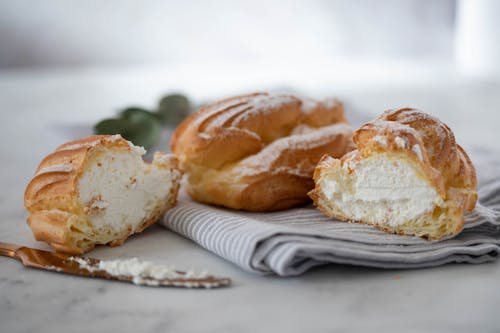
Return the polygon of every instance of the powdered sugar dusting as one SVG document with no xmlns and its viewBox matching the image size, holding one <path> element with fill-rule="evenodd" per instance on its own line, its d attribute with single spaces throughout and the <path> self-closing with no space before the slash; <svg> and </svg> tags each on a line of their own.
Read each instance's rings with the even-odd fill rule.
<svg viewBox="0 0 500 333">
<path fill-rule="evenodd" d="M 308 114 L 312 113 L 316 108 L 318 104 L 318 102 L 311 98 L 303 97 L 301 98 L 302 102 L 302 113 L 307 115 Z"/>
<path fill-rule="evenodd" d="M 321 127 L 315 131 L 304 134 L 294 135 L 278 139 L 269 144 L 257 154 L 249 156 L 236 165 L 236 172 L 241 175 L 245 176 L 249 176 L 257 174 L 270 172 L 281 173 L 285 172 L 291 174 L 306 177 L 311 177 L 312 170 L 309 170 L 304 163 L 297 163 L 293 168 L 286 166 L 276 166 L 276 161 L 280 158 L 282 154 L 290 151 L 295 152 L 302 150 L 306 151 L 315 149 L 324 145 L 331 141 L 333 137 L 341 135 L 347 137 L 351 132 L 350 126 L 343 123 Z"/>
<path fill-rule="evenodd" d="M 207 122 L 202 132 L 206 133 L 224 126 L 233 127 L 239 127 L 238 124 L 245 121 L 250 117 L 257 117 L 260 113 L 269 112 L 269 110 L 275 110 L 296 100 L 297 99 L 290 95 L 272 94 L 253 94 L 255 95 L 243 96 L 238 98 L 230 99 L 222 103 L 216 104 L 212 106 L 213 110 L 212 112 L 207 112 L 207 117 L 203 118 L 202 122 Z"/>
<path fill-rule="evenodd" d="M 406 133 L 410 132 L 415 135 L 418 133 L 411 127 L 407 125 L 405 125 L 395 121 L 377 120 L 375 121 L 364 124 L 361 128 L 370 129 L 376 130 L 382 132 L 388 130 L 393 133 Z"/>
<path fill-rule="evenodd" d="M 305 124 L 300 124 L 295 127 L 294 128 L 290 134 L 293 135 L 299 135 L 313 132 L 318 129 L 317 128 L 309 126 Z"/>
<path fill-rule="evenodd" d="M 213 137 L 212 136 L 204 132 L 200 132 L 199 134 L 198 132 L 198 136 L 203 139 L 208 140 L 209 140 Z"/>
<path fill-rule="evenodd" d="M 373 137 L 372 140 L 376 142 L 385 147 L 386 145 L 387 147 L 388 141 L 387 143 L 387 138 L 381 135 L 377 135 Z"/>
<path fill-rule="evenodd" d="M 420 161 L 424 160 L 423 159 L 423 157 L 420 145 L 419 144 L 415 144 L 414 146 L 413 144 L 412 150 L 417 156 Z"/>
<path fill-rule="evenodd" d="M 297 99 L 290 95 L 280 94 L 273 94 L 269 95 L 265 94 L 267 95 L 262 95 L 257 98 L 250 99 L 250 103 L 254 109 L 261 110 L 269 109 L 273 109 L 281 107 L 284 105 L 291 103 Z"/>
<path fill-rule="evenodd" d="M 242 114 L 248 113 L 251 108 L 246 101 L 237 100 L 225 107 L 218 106 L 221 110 L 211 115 L 204 121 L 205 125 L 203 129 L 203 133 L 211 132 L 216 130 L 227 125 L 231 128 L 231 125 L 226 123 L 230 122 L 233 123 L 235 118 Z"/>
<path fill-rule="evenodd" d="M 238 126 L 239 123 L 246 122 L 249 118 L 254 117 L 259 117 L 259 114 L 265 113 L 271 110 L 277 110 L 286 105 L 291 103 L 295 100 L 292 96 L 288 95 L 262 95 L 251 98 L 247 101 L 248 109 L 241 113 L 232 121 L 232 125 Z"/>
<path fill-rule="evenodd" d="M 414 128 L 415 125 L 417 125 L 423 121 L 425 121 L 425 126 L 433 126 L 432 136 L 433 135 L 437 136 L 439 142 L 446 140 L 451 133 L 449 131 L 443 123 L 436 117 L 416 109 L 407 109 L 397 114 L 395 122 L 401 123 L 409 127 Z M 385 114 L 382 119 L 385 119 L 392 116 L 390 114 Z M 400 110 L 393 110 L 393 112 L 397 112 Z M 431 122 L 431 124 L 428 123 Z"/>
<path fill-rule="evenodd" d="M 404 149 L 406 145 L 406 143 L 405 139 L 402 138 L 398 136 L 395 137 L 395 141 L 396 145 L 400 148 L 403 148 Z"/>
</svg>

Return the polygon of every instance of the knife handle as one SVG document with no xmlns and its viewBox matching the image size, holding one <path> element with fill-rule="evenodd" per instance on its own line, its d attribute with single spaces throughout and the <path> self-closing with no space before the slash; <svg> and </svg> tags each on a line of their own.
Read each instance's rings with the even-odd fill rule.
<svg viewBox="0 0 500 333">
<path fill-rule="evenodd" d="M 24 246 L 8 243 L 6 243 L 0 242 L 0 255 L 9 257 L 17 259 L 20 259 L 17 253 L 18 250 Z"/>
</svg>

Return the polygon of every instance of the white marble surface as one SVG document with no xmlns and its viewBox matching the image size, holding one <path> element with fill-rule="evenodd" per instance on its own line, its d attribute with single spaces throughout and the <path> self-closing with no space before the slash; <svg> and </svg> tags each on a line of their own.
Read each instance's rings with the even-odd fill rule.
<svg viewBox="0 0 500 333">
<path fill-rule="evenodd" d="M 500 328 L 498 309 L 500 305 L 500 264 L 454 265 L 422 270 L 382 270 L 334 265 L 317 269 L 296 278 L 263 277 L 249 274 L 174 233 L 156 226 L 116 248 L 99 248 L 90 254 L 98 258 L 137 257 L 189 268 L 206 269 L 215 274 L 230 276 L 235 281 L 231 288 L 216 290 L 187 290 L 147 288 L 107 281 L 74 277 L 28 269 L 12 259 L 0 257 L 0 332 L 126 332 L 130 331 L 149 332 L 363 332 L 368 330 L 391 332 L 498 332 Z M 391 106 L 414 105 L 439 116 L 455 129 L 457 139 L 467 147 L 478 146 L 495 148 L 500 138 L 499 127 L 500 83 L 468 82 L 439 66 L 425 70 L 417 68 L 388 72 L 382 68 L 346 76 L 341 70 L 293 73 L 285 71 L 254 72 L 250 69 L 218 75 L 215 70 L 183 72 L 179 69 L 110 71 L 106 70 L 51 72 L 0 72 L 0 240 L 47 249 L 45 245 L 34 241 L 26 224 L 22 201 L 23 190 L 40 159 L 58 145 L 62 134 L 56 130 L 62 125 L 78 125 L 90 123 L 129 103 L 151 105 L 161 92 L 181 88 L 201 100 L 245 90 L 286 84 L 305 92 L 323 95 L 335 93 L 345 98 L 348 109 L 376 114 Z"/>
</svg>

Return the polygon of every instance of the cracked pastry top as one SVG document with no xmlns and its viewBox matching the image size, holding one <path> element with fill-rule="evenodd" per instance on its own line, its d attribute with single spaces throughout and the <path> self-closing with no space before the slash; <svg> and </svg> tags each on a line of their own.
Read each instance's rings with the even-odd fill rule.
<svg viewBox="0 0 500 333">
<path fill-rule="evenodd" d="M 474 166 L 464 150 L 457 144 L 450 128 L 434 117 L 415 109 L 405 108 L 394 110 L 389 110 L 373 121 L 365 124 L 355 131 L 354 139 L 357 149 L 340 158 L 325 156 L 318 165 L 314 173 L 315 189 L 310 194 L 318 208 L 327 215 L 341 220 L 368 224 L 389 232 L 408 235 L 414 235 L 433 240 L 456 234 L 462 229 L 464 222 L 464 212 L 473 210 L 477 201 L 476 176 Z"/>
<path fill-rule="evenodd" d="M 338 158 L 353 149 L 351 128 L 345 118 L 342 104 L 336 99 L 317 101 L 310 99 L 303 99 L 286 94 L 255 93 L 225 99 L 205 106 L 185 120 L 175 131 L 171 141 L 171 149 L 180 160 L 181 166 L 187 175 L 187 191 L 193 199 L 202 202 L 236 209 L 252 211 L 271 211 L 284 209 L 309 202 L 307 194 L 314 186 L 312 175 L 315 167 L 321 156 L 327 153 Z"/>
</svg>

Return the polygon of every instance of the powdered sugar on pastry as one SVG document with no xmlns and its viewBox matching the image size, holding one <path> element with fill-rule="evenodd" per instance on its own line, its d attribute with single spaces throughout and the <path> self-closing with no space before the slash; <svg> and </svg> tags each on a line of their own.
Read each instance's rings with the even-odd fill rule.
<svg viewBox="0 0 500 333">
<path fill-rule="evenodd" d="M 464 225 L 464 212 L 473 210 L 477 200 L 475 169 L 464 150 L 456 143 L 452 131 L 436 118 L 414 109 L 405 108 L 396 110 L 389 110 L 373 121 L 365 124 L 355 131 L 353 139 L 358 148 L 340 159 L 324 157 L 315 170 L 314 177 L 316 188 L 309 193 L 318 207 L 327 215 L 343 220 L 370 224 L 390 232 L 424 237 L 430 239 L 438 239 L 458 233 Z"/>
<path fill-rule="evenodd" d="M 130 234 L 139 232 L 156 221 L 164 211 L 175 204 L 181 175 L 177 167 L 177 159 L 172 155 L 156 152 L 152 164 L 144 163 L 141 156 L 146 152 L 142 147 L 137 147 L 116 134 L 115 136 L 92 136 L 64 144 L 42 161 L 37 172 L 26 188 L 25 197 L 25 206 L 29 213 L 28 222 L 37 240 L 45 241 L 59 251 L 71 253 L 82 253 L 88 251 L 98 244 L 121 245 Z"/>
<path fill-rule="evenodd" d="M 398 136 L 394 138 L 394 140 L 397 146 L 400 148 L 404 149 L 406 146 L 406 141 L 402 138 Z"/>
<path fill-rule="evenodd" d="M 315 163 L 310 163 L 306 160 L 299 160 L 295 165 L 287 165 L 279 166 L 279 160 L 284 156 L 290 154 L 296 154 L 301 151 L 306 151 L 316 149 L 326 145 L 335 137 L 343 135 L 348 137 L 351 131 L 351 127 L 346 124 L 336 124 L 311 131 L 304 134 L 294 135 L 276 140 L 267 146 L 258 153 L 247 158 L 241 161 L 240 165 L 245 165 L 245 171 L 237 172 L 242 176 L 248 176 L 264 172 L 279 173 L 284 171 L 307 178 L 314 171 Z"/>
<path fill-rule="evenodd" d="M 412 150 L 417 156 L 420 161 L 424 160 L 423 159 L 422 152 L 420 146 L 421 145 L 416 144 L 412 146 Z"/>
<path fill-rule="evenodd" d="M 242 123 L 246 121 L 251 117 L 258 117 L 259 113 L 273 112 L 275 110 L 292 103 L 299 105 L 299 101 L 290 95 L 274 94 L 276 95 L 258 94 L 253 94 L 251 99 L 247 96 L 243 96 L 224 100 L 212 106 L 207 106 L 205 116 L 199 120 L 203 120 L 202 130 L 208 134 L 224 126 L 240 128 Z"/>
<path fill-rule="evenodd" d="M 338 157 L 352 149 L 352 131 L 345 119 L 342 104 L 336 100 L 321 102 L 283 94 L 256 93 L 242 96 L 237 96 L 207 105 L 185 120 L 175 131 L 171 141 L 171 149 L 178 157 L 188 176 L 188 192 L 194 200 L 239 209 L 258 211 L 285 209 L 308 201 L 307 193 L 312 187 L 312 173 L 321 156 L 328 153 Z"/>
<path fill-rule="evenodd" d="M 373 140 L 383 146 L 387 146 L 388 142 L 386 137 L 381 135 L 377 135 L 373 137 Z"/>
</svg>

